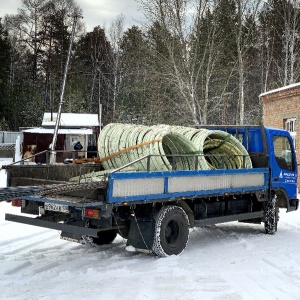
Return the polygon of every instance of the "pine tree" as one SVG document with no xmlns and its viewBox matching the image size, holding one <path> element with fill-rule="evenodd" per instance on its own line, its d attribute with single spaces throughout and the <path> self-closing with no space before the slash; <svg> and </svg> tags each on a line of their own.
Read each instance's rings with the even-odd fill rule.
<svg viewBox="0 0 300 300">
<path fill-rule="evenodd" d="M 70 80 L 76 80 L 77 84 L 81 82 L 82 91 L 81 93 L 84 104 L 85 110 L 90 113 L 100 113 L 100 104 L 102 107 L 102 114 L 103 122 L 106 124 L 111 117 L 112 109 L 109 96 L 110 94 L 110 83 L 112 79 L 112 70 L 110 64 L 112 53 L 111 45 L 106 36 L 105 30 L 99 26 L 97 26 L 92 31 L 82 36 L 79 40 L 75 48 L 76 61 L 75 59 L 72 66 L 72 71 L 70 76 Z"/>
<path fill-rule="evenodd" d="M 0 113 L 1 125 L 0 130 L 8 130 L 7 120 L 5 123 L 5 119 L 9 119 L 10 115 L 7 115 L 7 109 L 9 105 L 9 81 L 10 75 L 11 53 L 11 47 L 10 43 L 8 39 L 8 34 L 6 30 L 4 30 L 1 19 L 0 17 L 0 108 L 1 106 Z M 4 129 L 4 124 L 6 124 Z"/>
</svg>

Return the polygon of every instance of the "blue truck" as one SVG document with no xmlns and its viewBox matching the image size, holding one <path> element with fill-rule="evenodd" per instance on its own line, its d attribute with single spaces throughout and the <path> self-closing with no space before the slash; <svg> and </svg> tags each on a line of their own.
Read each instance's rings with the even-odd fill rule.
<svg viewBox="0 0 300 300">
<path fill-rule="evenodd" d="M 213 170 L 183 170 L 130 172 L 119 169 L 107 174 L 104 180 L 93 182 L 70 183 L 64 178 L 51 178 L 60 174 L 74 173 L 74 168 L 80 168 L 80 175 L 88 171 L 89 165 L 73 166 L 61 166 L 65 171 L 59 171 L 59 166 L 51 165 L 24 166 L 10 165 L 6 166 L 8 187 L 0 189 L 0 201 L 11 202 L 13 206 L 21 207 L 21 214 L 6 214 L 5 220 L 48 228 L 61 231 L 61 238 L 71 241 L 101 245 L 111 243 L 119 233 L 127 241 L 127 245 L 162 256 L 179 255 L 185 248 L 188 241 L 190 228 L 234 221 L 259 224 L 263 222 L 265 234 L 274 234 L 277 229 L 280 208 L 286 208 L 286 212 L 297 211 L 299 204 L 297 197 L 297 162 L 292 139 L 288 131 L 261 126 L 217 126 L 209 128 L 225 131 L 239 139 L 248 152 L 252 163 L 253 168 L 226 169 L 221 167 Z M 151 154 L 139 159 L 151 160 Z M 22 214 L 32 214 L 32 218 Z"/>
</svg>

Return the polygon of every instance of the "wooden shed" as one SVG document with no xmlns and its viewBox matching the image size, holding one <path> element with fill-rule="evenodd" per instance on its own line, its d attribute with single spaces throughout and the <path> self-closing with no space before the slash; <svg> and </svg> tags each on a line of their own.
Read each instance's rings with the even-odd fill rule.
<svg viewBox="0 0 300 300">
<path fill-rule="evenodd" d="M 99 131 L 99 119 L 97 114 L 82 114 L 62 113 L 58 133 L 55 150 L 62 151 L 57 153 L 57 162 L 61 162 L 66 158 L 72 158 L 72 151 L 74 151 L 74 146 L 79 140 L 83 147 L 80 157 L 88 157 L 87 151 L 92 150 L 97 152 L 97 142 Z M 57 115 L 56 113 L 45 113 L 43 118 L 42 127 L 36 128 L 22 129 L 23 140 L 22 154 L 23 158 L 49 149 L 49 146 L 52 142 Z M 33 159 L 34 162 L 39 163 L 46 163 L 46 153 Z"/>
</svg>

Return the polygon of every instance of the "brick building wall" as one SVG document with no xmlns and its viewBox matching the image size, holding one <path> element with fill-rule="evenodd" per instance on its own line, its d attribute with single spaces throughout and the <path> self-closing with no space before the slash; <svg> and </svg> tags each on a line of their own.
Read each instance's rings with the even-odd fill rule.
<svg viewBox="0 0 300 300">
<path fill-rule="evenodd" d="M 296 119 L 295 125 L 296 138 L 295 141 L 296 153 L 298 164 L 300 164 L 300 83 L 297 83 L 281 88 L 266 92 L 260 95 L 260 98 L 263 104 L 263 122 L 265 126 L 278 128 L 285 129 L 285 124 L 288 119 Z M 300 189 L 300 177 L 298 174 L 298 189 Z"/>
</svg>

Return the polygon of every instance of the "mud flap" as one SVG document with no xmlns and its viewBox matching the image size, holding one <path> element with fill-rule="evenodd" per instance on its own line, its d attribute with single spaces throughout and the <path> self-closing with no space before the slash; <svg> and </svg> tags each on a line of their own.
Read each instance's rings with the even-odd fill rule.
<svg viewBox="0 0 300 300">
<path fill-rule="evenodd" d="M 128 234 L 127 246 L 133 246 L 134 248 L 139 249 L 148 250 L 152 252 L 152 247 L 154 239 L 155 225 L 155 220 L 151 219 L 137 219 L 133 218 L 130 223 L 129 236 Z"/>
<path fill-rule="evenodd" d="M 289 212 L 297 210 L 299 206 L 299 199 L 289 199 L 289 204 L 287 208 L 287 212 Z"/>
</svg>

